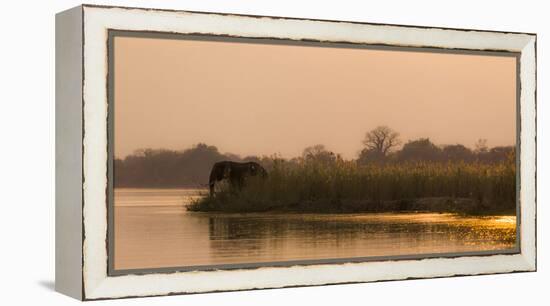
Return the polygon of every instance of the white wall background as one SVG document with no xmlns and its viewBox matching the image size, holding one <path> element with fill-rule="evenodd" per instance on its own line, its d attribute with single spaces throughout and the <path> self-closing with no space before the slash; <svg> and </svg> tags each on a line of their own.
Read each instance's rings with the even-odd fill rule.
<svg viewBox="0 0 550 306">
<path fill-rule="evenodd" d="M 129 305 L 285 305 L 380 305 L 418 304 L 427 305 L 547 305 L 549 300 L 550 266 L 548 202 L 550 198 L 549 179 L 550 134 L 543 132 L 550 128 L 546 95 L 548 86 L 550 47 L 550 23 L 546 1 L 440 1 L 408 0 L 362 1 L 335 0 L 331 1 L 268 0 L 262 1 L 240 0 L 198 1 L 186 0 L 136 1 L 91 1 L 87 3 L 250 14 L 357 21 L 509 31 L 537 32 L 538 36 L 538 187 L 538 272 L 505 275 L 468 277 L 272 290 L 267 290 L 94 302 L 94 304 Z M 0 12 L 0 151 L 0 239 L 0 305 L 75 305 L 76 301 L 54 292 L 54 71 L 54 13 L 81 4 L 77 0 L 35 1 L 3 1 Z"/>
</svg>

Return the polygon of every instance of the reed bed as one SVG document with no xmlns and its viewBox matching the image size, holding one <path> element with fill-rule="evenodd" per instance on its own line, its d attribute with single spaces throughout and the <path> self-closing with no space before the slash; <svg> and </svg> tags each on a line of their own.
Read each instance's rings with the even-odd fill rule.
<svg viewBox="0 0 550 306">
<path fill-rule="evenodd" d="M 225 189 L 218 192 L 213 196 L 206 196 L 197 200 L 187 208 L 192 211 L 250 212 L 275 211 L 290 211 L 323 213 L 356 212 L 424 211 L 453 212 L 473 214 L 481 214 L 503 212 L 511 213 L 515 212 L 516 194 L 516 172 L 514 159 L 496 163 L 464 162 L 412 162 L 359 165 L 354 161 L 339 160 L 328 162 L 313 160 L 303 160 L 296 162 L 290 162 L 283 160 L 273 160 L 270 164 L 268 177 L 263 180 L 254 177 L 248 178 L 244 188 L 240 190 Z"/>
</svg>

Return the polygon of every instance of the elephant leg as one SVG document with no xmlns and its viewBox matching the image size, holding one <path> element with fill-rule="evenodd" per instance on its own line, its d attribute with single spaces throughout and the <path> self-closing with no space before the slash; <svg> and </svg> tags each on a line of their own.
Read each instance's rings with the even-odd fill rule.
<svg viewBox="0 0 550 306">
<path fill-rule="evenodd" d="M 209 186 L 210 196 L 214 196 L 214 191 L 215 193 L 214 189 L 215 185 L 215 180 L 214 182 L 213 180 L 209 182 Z"/>
<path fill-rule="evenodd" d="M 224 179 L 225 176 L 229 173 L 229 169 L 224 164 L 218 163 L 213 166 L 213 167 L 210 174 L 209 180 L 209 184 L 210 196 L 214 196 L 215 192 L 215 187 L 216 183 Z"/>
</svg>

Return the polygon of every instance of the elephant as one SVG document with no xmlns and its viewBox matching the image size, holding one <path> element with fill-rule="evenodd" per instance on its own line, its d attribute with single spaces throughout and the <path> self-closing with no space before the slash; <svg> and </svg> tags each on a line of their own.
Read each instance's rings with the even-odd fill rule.
<svg viewBox="0 0 550 306">
<path fill-rule="evenodd" d="M 258 176 L 262 178 L 267 178 L 267 171 L 259 164 L 255 162 L 244 162 L 244 163 L 228 161 L 221 161 L 214 164 L 210 174 L 209 181 L 210 195 L 214 196 L 214 188 L 216 183 L 225 179 L 228 179 L 231 187 L 235 190 L 240 190 L 244 185 L 246 177 L 254 176 Z"/>
</svg>

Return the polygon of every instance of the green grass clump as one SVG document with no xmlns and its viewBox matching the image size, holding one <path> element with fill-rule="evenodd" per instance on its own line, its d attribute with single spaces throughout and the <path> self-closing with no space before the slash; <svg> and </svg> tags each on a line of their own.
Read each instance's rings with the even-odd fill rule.
<svg viewBox="0 0 550 306">
<path fill-rule="evenodd" d="M 213 196 L 207 196 L 197 200 L 187 208 L 192 211 L 253 212 L 277 211 L 316 212 L 322 213 L 414 210 L 447 211 L 479 214 L 500 211 L 513 212 L 515 208 L 516 190 L 516 181 L 515 164 L 513 159 L 498 163 L 491 164 L 472 162 L 417 162 L 359 165 L 355 161 L 338 160 L 329 162 L 313 160 L 303 160 L 296 162 L 290 162 L 283 160 L 275 160 L 271 163 L 268 179 L 248 178 L 244 188 L 240 190 L 225 189 Z"/>
</svg>

